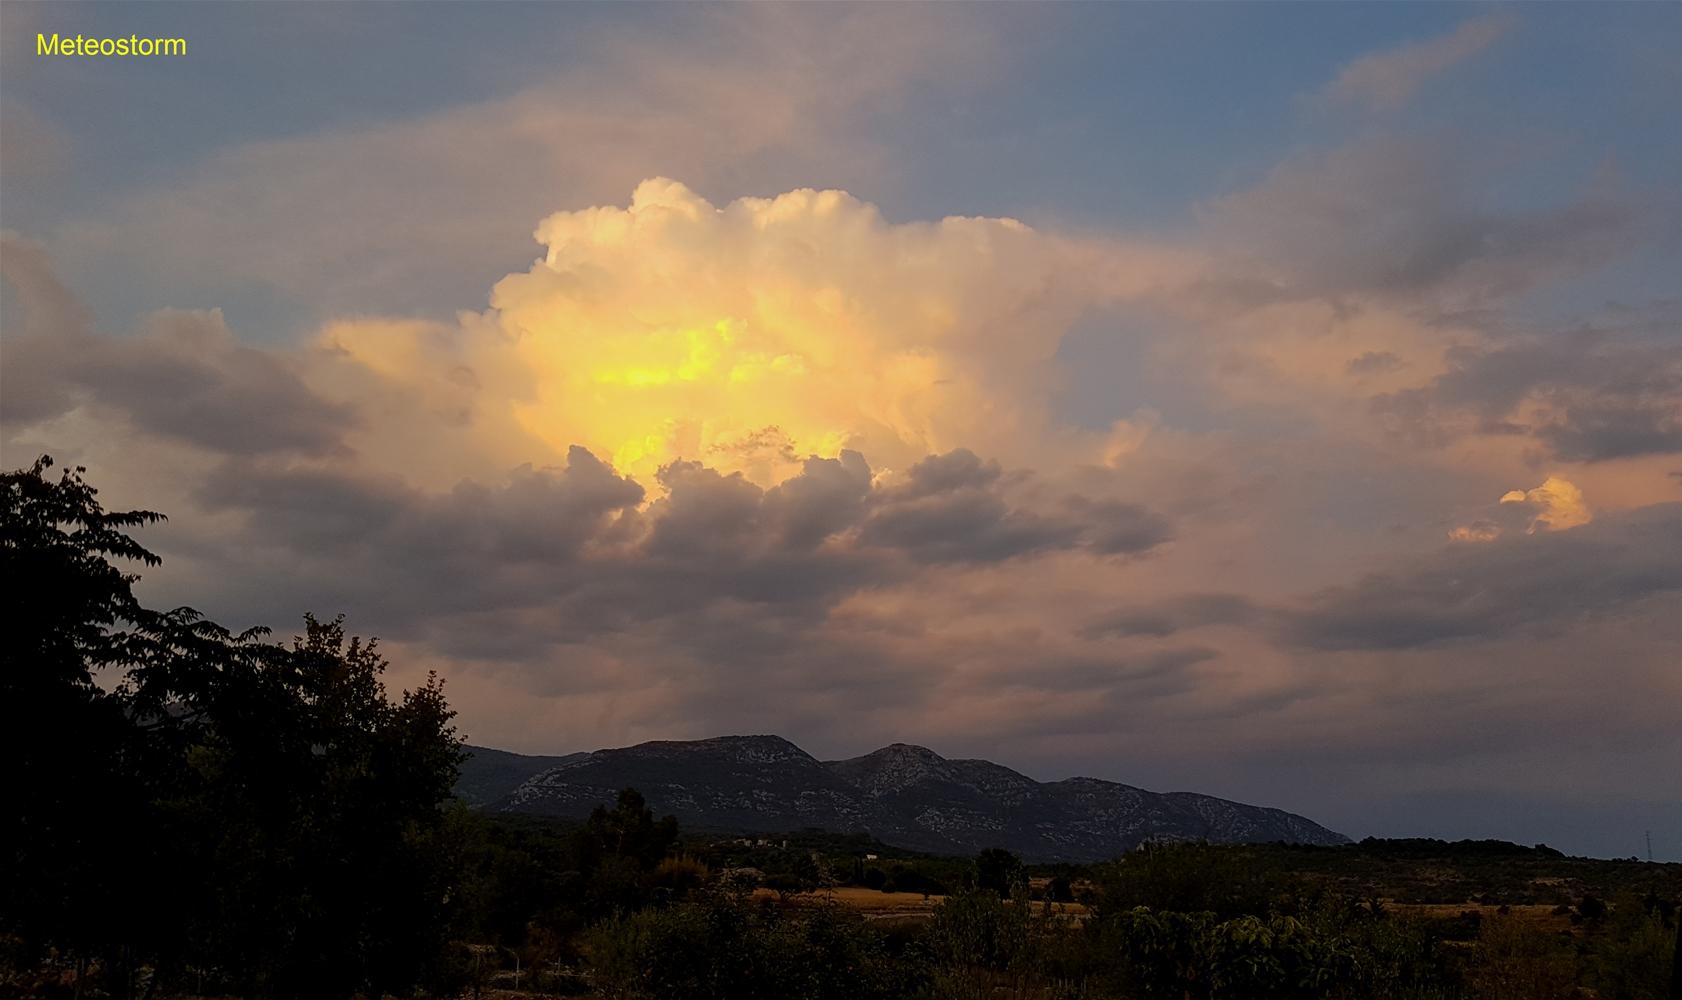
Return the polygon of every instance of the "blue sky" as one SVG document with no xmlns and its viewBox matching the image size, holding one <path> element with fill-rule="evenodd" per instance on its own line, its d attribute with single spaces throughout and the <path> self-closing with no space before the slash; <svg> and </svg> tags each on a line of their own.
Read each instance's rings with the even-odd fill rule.
<svg viewBox="0 0 1682 1000">
<path fill-rule="evenodd" d="M 840 164 L 818 169 L 771 155 L 740 169 L 744 183 L 700 190 L 716 200 L 801 186 L 861 189 L 895 219 L 997 214 L 1068 227 L 1182 229 L 1203 203 L 1257 184 L 1281 162 L 1371 134 L 1435 136 L 1464 143 L 1481 164 L 1479 197 L 1516 208 L 1567 196 L 1598 169 L 1612 169 L 1630 185 L 1662 185 L 1682 171 L 1682 140 L 1674 126 L 1675 45 L 1682 40 L 1682 17 L 1662 7 L 1572 5 L 1492 6 L 1424 3 L 1317 7 L 1267 4 L 1001 6 L 931 11 L 956 34 L 982 36 L 957 63 L 869 101 L 863 128 L 893 161 L 885 177 Z M 592 6 L 509 5 L 487 18 L 466 4 L 370 5 L 325 13 L 277 6 L 245 9 L 162 3 L 13 9 L 7 34 L 7 95 L 53 127 L 73 163 L 0 208 L 6 226 L 38 233 L 170 182 L 214 155 L 250 143 L 362 129 L 509 96 L 564 69 L 613 79 L 614 46 L 675 47 L 715 53 L 720 63 L 745 58 L 740 11 L 647 4 L 621 11 Z M 1512 27 L 1483 51 L 1422 84 L 1414 101 L 1381 114 L 1316 98 L 1341 67 L 1364 54 L 1440 36 L 1477 17 L 1510 18 Z M 121 292 L 89 292 L 115 322 L 194 292 L 292 328 L 315 309 L 309 297 L 251 285 L 179 289 L 180 275 L 131 276 Z M 190 36 L 193 58 L 173 62 L 41 60 L 26 55 L 38 30 L 105 35 L 144 33 Z M 1674 272 L 1661 266 L 1654 273 L 1599 276 L 1612 290 L 1652 294 Z M 424 306 L 447 312 L 473 304 L 466 289 Z"/>
<path fill-rule="evenodd" d="M 387 640 L 401 671 L 442 670 L 473 739 L 532 752 L 772 729 L 821 754 L 854 754 L 897 739 L 1000 760 L 1043 778 L 1079 773 L 1281 804 L 1353 834 L 1493 836 L 1619 856 L 1650 826 L 1656 849 L 1682 858 L 1676 672 L 1682 555 L 1682 69 L 1682 15 L 1674 5 L 1283 4 L 795 5 L 158 5 L 0 6 L 0 222 L 6 231 L 4 451 L 11 466 L 44 451 L 85 464 L 116 499 L 170 512 L 149 592 L 237 624 L 339 610 Z M 37 59 L 35 33 L 186 36 L 190 54 L 163 60 Z"/>
</svg>

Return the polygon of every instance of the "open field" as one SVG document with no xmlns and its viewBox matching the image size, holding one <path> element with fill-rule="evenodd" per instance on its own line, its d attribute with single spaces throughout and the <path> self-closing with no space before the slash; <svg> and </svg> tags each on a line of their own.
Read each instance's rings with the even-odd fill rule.
<svg viewBox="0 0 1682 1000">
<path fill-rule="evenodd" d="M 832 902 L 861 913 L 869 919 L 927 919 L 945 900 L 946 896 L 904 892 L 888 892 L 853 886 L 822 889 L 792 898 L 796 902 L 807 900 L 817 903 Z M 1054 913 L 1085 919 L 1091 914 L 1087 907 L 1079 903 L 1050 903 Z M 761 888 L 753 892 L 754 899 L 777 899 L 777 894 L 771 890 Z M 1032 905 L 1038 913 L 1044 903 L 1037 901 Z"/>
</svg>

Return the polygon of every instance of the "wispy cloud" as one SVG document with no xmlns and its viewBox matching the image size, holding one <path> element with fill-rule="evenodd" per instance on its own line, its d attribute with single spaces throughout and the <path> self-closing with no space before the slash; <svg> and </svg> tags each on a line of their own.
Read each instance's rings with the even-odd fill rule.
<svg viewBox="0 0 1682 1000">
<path fill-rule="evenodd" d="M 1466 21 L 1449 34 L 1362 56 L 1347 64 L 1320 95 L 1332 103 L 1363 106 L 1377 111 L 1392 111 L 1405 106 L 1419 89 L 1432 79 L 1483 51 L 1515 27 L 1517 18 L 1501 13 Z"/>
</svg>

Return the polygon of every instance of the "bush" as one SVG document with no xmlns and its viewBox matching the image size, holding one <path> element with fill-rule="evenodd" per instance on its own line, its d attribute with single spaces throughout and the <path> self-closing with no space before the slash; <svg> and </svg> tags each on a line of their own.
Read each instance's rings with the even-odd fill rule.
<svg viewBox="0 0 1682 1000">
<path fill-rule="evenodd" d="M 915 991 L 916 961 L 895 962 L 884 937 L 859 916 L 829 905 L 788 912 L 768 904 L 756 904 L 743 894 L 706 890 L 679 904 L 614 918 L 589 933 L 587 949 L 591 970 L 604 996 L 626 1000 L 762 1000 L 885 1000 Z"/>
<path fill-rule="evenodd" d="M 896 867 L 888 876 L 882 888 L 884 892 L 922 893 L 925 897 L 938 895 L 942 896 L 949 895 L 949 889 L 946 884 L 913 868 L 905 867 Z"/>
<path fill-rule="evenodd" d="M 1480 1000 L 1565 1000 L 1576 995 L 1575 965 L 1569 941 L 1549 932 L 1527 926 L 1517 918 L 1496 916 L 1483 921 L 1477 943 L 1470 975 L 1470 984 Z"/>
<path fill-rule="evenodd" d="M 649 878 L 649 884 L 657 897 L 669 900 L 681 899 L 697 889 L 706 882 L 710 870 L 705 864 L 689 856 L 663 858 L 655 867 Z"/>
<path fill-rule="evenodd" d="M 1665 1000 L 1671 996 L 1672 969 L 1677 943 L 1678 927 L 1665 919 L 1665 906 L 1644 906 L 1631 898 L 1617 900 L 1600 931 L 1590 939 L 1587 965 L 1589 977 L 1599 996 L 1621 1000 Z"/>
<path fill-rule="evenodd" d="M 1008 898 L 1020 882 L 1025 882 L 1025 873 L 1020 859 L 1007 850 L 1000 848 L 988 848 L 979 853 L 976 862 L 976 884 L 978 888 L 992 890 L 1001 898 Z"/>
<path fill-rule="evenodd" d="M 1183 913 L 1210 912 L 1223 919 L 1246 915 L 1266 916 L 1293 887 L 1284 879 L 1272 873 L 1242 848 L 1201 844 L 1147 844 L 1099 871 L 1099 911 L 1120 914 L 1138 907 Z"/>
</svg>

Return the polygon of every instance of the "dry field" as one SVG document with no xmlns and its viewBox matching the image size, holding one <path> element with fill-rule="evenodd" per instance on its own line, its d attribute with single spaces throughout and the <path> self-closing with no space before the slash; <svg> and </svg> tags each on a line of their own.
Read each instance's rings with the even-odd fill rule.
<svg viewBox="0 0 1682 1000">
<path fill-rule="evenodd" d="M 889 893 L 862 887 L 840 887 L 820 890 L 797 898 L 823 902 L 832 902 L 860 912 L 868 919 L 889 919 L 914 920 L 929 919 L 934 909 L 946 898 L 938 895 L 926 897 L 920 893 Z M 1083 919 L 1089 914 L 1087 908 L 1077 903 L 1053 903 L 1053 911 Z M 777 893 L 767 889 L 758 889 L 753 894 L 756 899 L 777 899 Z M 1043 904 L 1035 903 L 1036 909 Z"/>
<path fill-rule="evenodd" d="M 1553 911 L 1555 907 L 1545 904 L 1524 904 L 1507 906 L 1487 905 L 1474 902 L 1455 904 L 1407 904 L 1385 900 L 1385 907 L 1394 913 L 1411 915 L 1432 919 L 1450 919 L 1468 913 L 1475 913 L 1485 919 L 1495 917 L 1504 909 L 1513 917 L 1525 923 L 1546 931 L 1570 930 L 1572 926 L 1569 914 L 1556 915 Z"/>
</svg>

